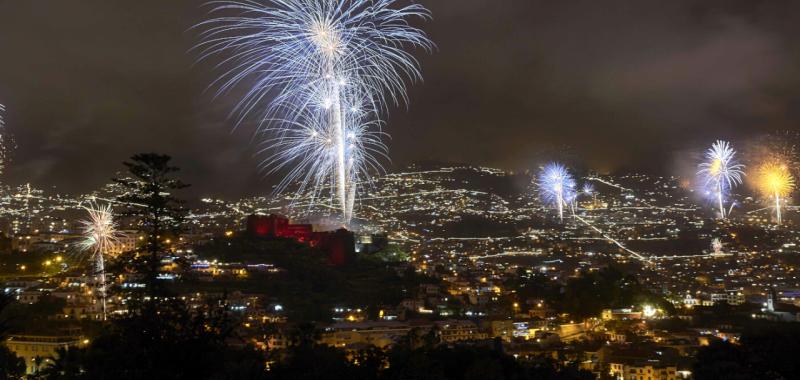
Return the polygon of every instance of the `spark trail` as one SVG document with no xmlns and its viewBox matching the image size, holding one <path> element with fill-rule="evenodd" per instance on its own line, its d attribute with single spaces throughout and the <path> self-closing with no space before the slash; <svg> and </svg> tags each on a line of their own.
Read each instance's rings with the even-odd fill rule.
<svg viewBox="0 0 800 380">
<path fill-rule="evenodd" d="M 772 198 L 775 207 L 777 224 L 782 224 L 782 214 L 781 210 L 783 204 L 794 189 L 795 181 L 786 164 L 778 162 L 769 162 L 762 165 L 758 168 L 756 183 L 758 189 L 765 198 Z"/>
<path fill-rule="evenodd" d="M 6 107 L 2 104 L 0 104 L 0 176 L 4 173 L 11 159 L 12 152 L 16 146 L 13 137 L 6 127 L 5 118 Z"/>
<path fill-rule="evenodd" d="M 557 208 L 560 220 L 563 220 L 563 212 L 565 206 L 571 205 L 576 195 L 575 189 L 576 185 L 574 178 L 566 167 L 559 163 L 552 163 L 545 166 L 542 170 L 539 177 L 538 182 L 540 190 L 540 196 L 544 202 L 552 205 Z"/>
<path fill-rule="evenodd" d="M 416 47 L 431 50 L 433 45 L 424 32 L 408 22 L 411 18 L 430 19 L 430 12 L 418 3 L 395 7 L 397 0 L 225 0 L 212 2 L 214 18 L 201 24 L 203 41 L 197 46 L 201 60 L 222 54 L 222 74 L 212 85 L 218 87 L 217 96 L 244 86 L 246 91 L 233 110 L 239 125 L 249 114 L 258 113 L 260 129 L 264 137 L 262 153 L 267 154 L 262 167 L 270 173 L 288 172 L 275 191 L 281 192 L 294 183 L 298 184 L 298 193 L 311 193 L 315 199 L 322 198 L 323 189 L 328 187 L 346 226 L 351 219 L 359 182 L 368 182 L 372 173 L 383 171 L 379 161 L 386 156 L 387 148 L 383 143 L 382 118 L 391 104 L 408 103 L 406 82 L 421 80 L 420 63 L 405 49 Z"/>
<path fill-rule="evenodd" d="M 744 172 L 743 173 L 744 165 L 738 163 L 735 157 L 736 153 L 727 141 L 718 140 L 707 151 L 705 157 L 706 161 L 699 165 L 698 176 L 704 184 L 714 195 L 718 204 L 720 219 L 726 219 L 726 210 L 724 204 L 724 198 L 728 195 L 729 191 L 743 182 Z"/>
<path fill-rule="evenodd" d="M 120 235 L 118 231 L 116 222 L 114 221 L 113 212 L 110 204 L 101 206 L 95 203 L 91 203 L 84 208 L 87 211 L 89 218 L 80 222 L 82 229 L 83 239 L 77 244 L 82 251 L 89 252 L 97 270 L 100 276 L 100 294 L 101 298 L 103 319 L 106 320 L 106 291 L 105 260 L 104 256 L 110 254 L 118 243 Z"/>
</svg>

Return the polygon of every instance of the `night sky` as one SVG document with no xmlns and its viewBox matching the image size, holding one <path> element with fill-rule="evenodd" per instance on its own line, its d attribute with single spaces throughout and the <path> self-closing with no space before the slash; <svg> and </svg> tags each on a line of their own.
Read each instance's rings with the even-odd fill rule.
<svg viewBox="0 0 800 380">
<path fill-rule="evenodd" d="M 569 151 L 588 167 L 603 171 L 630 168 L 667 171 L 685 152 L 705 148 L 715 138 L 744 139 L 774 130 L 800 128 L 800 1 L 661 1 L 423 0 L 435 18 L 423 26 L 437 45 L 433 54 L 418 52 L 426 81 L 411 87 L 409 108 L 393 109 L 388 119 L 390 171 L 415 160 L 443 160 L 492 165 L 510 169 L 534 168 L 544 152 Z M 88 191 L 108 181 L 125 158 L 136 152 L 153 151 L 171 154 L 198 195 L 266 194 L 274 180 L 259 174 L 251 124 L 235 129 L 227 116 L 234 98 L 213 99 L 206 87 L 215 75 L 209 64 L 194 64 L 196 55 L 189 51 L 199 38 L 191 26 L 204 19 L 206 10 L 198 0 L 0 0 L 0 102 L 8 107 L 6 119 L 20 146 L 6 181 L 51 186 L 70 192 Z"/>
</svg>

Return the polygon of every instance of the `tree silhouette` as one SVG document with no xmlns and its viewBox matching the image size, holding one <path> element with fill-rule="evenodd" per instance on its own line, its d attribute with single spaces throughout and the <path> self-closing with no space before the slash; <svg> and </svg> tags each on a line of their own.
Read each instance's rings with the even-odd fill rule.
<svg viewBox="0 0 800 380">
<path fill-rule="evenodd" d="M 86 350 L 78 348 L 61 348 L 56 351 L 56 356 L 51 364 L 40 371 L 40 377 L 50 380 L 75 379 L 80 378 L 83 372 L 82 364 L 84 359 Z"/>
<path fill-rule="evenodd" d="M 146 234 L 146 245 L 145 250 L 148 255 L 142 262 L 138 262 L 137 269 L 145 276 L 147 283 L 147 291 L 152 296 L 160 295 L 163 289 L 159 284 L 158 275 L 160 264 L 164 251 L 164 240 L 167 235 L 179 233 L 187 210 L 183 206 L 183 202 L 173 195 L 175 191 L 188 187 L 188 185 L 173 177 L 178 168 L 170 164 L 171 156 L 153 153 L 144 153 L 133 155 L 129 161 L 123 163 L 128 169 L 131 177 L 114 179 L 114 181 L 126 188 L 127 192 L 117 199 L 125 205 L 124 215 L 138 218 L 141 230 Z"/>
<path fill-rule="evenodd" d="M 0 379 L 13 379 L 20 378 L 25 372 L 25 363 L 23 359 L 19 358 L 7 348 L 4 344 L 0 344 Z M 14 301 L 11 296 L 4 293 L 5 292 L 0 292 L 0 316 L 6 308 Z M 6 333 L 8 329 L 8 321 L 4 318 L 0 318 L 0 342 L 4 342 L 6 339 Z"/>
</svg>

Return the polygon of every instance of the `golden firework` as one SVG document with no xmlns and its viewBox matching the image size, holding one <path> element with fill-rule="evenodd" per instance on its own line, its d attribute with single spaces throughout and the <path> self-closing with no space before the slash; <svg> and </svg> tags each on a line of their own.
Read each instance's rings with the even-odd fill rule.
<svg viewBox="0 0 800 380">
<path fill-rule="evenodd" d="M 793 190 L 795 185 L 795 180 L 788 168 L 785 164 L 773 163 L 767 163 L 758 168 L 757 186 L 762 195 L 769 197 L 779 197 L 783 198 L 789 196 Z"/>
<path fill-rule="evenodd" d="M 793 190 L 795 185 L 795 181 L 787 165 L 783 163 L 772 162 L 764 164 L 759 167 L 756 184 L 757 187 L 764 197 L 774 199 L 777 224 L 782 224 L 782 217 L 781 208 L 785 198 L 789 196 Z"/>
</svg>

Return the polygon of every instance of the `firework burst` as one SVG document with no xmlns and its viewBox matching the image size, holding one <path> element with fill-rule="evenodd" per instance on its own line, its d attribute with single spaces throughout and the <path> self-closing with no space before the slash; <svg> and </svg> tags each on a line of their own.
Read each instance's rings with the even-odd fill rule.
<svg viewBox="0 0 800 380">
<path fill-rule="evenodd" d="M 756 185 L 760 193 L 766 198 L 774 200 L 777 223 L 782 224 L 782 215 L 781 208 L 787 197 L 794 191 L 795 181 L 786 164 L 772 162 L 764 164 L 758 168 L 758 176 L 756 180 Z"/>
<path fill-rule="evenodd" d="M 100 292 L 102 303 L 103 319 L 105 319 L 106 311 L 106 289 L 105 266 L 105 256 L 111 254 L 119 242 L 120 235 L 117 229 L 117 225 L 114 219 L 112 207 L 108 204 L 104 205 L 99 205 L 95 203 L 91 203 L 84 208 L 87 211 L 89 218 L 80 222 L 83 238 L 79 243 L 79 247 L 82 251 L 91 253 L 90 256 L 100 277 Z"/>
<path fill-rule="evenodd" d="M 583 185 L 581 192 L 584 195 L 591 198 L 592 200 L 592 207 L 596 207 L 597 203 L 597 192 L 595 188 L 591 183 L 587 182 Z"/>
<path fill-rule="evenodd" d="M 744 165 L 740 164 L 736 161 L 736 151 L 732 149 L 729 143 L 722 140 L 717 140 L 705 154 L 706 161 L 699 165 L 698 175 L 704 183 L 705 187 L 712 191 L 718 203 L 720 218 L 725 218 L 726 214 L 724 204 L 724 199 L 731 189 L 741 184 L 744 176 Z"/>
<path fill-rule="evenodd" d="M 203 40 L 198 46 L 202 59 L 221 54 L 226 55 L 219 67 L 226 67 L 215 84 L 219 95 L 242 85 L 248 87 L 233 111 L 239 123 L 252 113 L 258 114 L 266 151 L 271 151 L 262 164 L 270 172 L 285 170 L 289 172 L 277 190 L 282 192 L 290 183 L 299 182 L 301 190 L 310 189 L 316 196 L 328 185 L 346 225 L 350 221 L 358 182 L 369 177 L 369 172 L 381 171 L 378 158 L 385 155 L 385 147 L 381 142 L 380 120 L 388 105 L 407 102 L 406 80 L 421 80 L 418 61 L 404 49 L 412 47 L 432 48 L 432 44 L 423 31 L 410 25 L 408 19 L 416 17 L 427 19 L 431 16 L 425 8 L 416 4 L 395 8 L 396 0 L 227 0 L 215 2 L 211 13 L 219 16 L 198 26 L 204 29 Z"/>
<path fill-rule="evenodd" d="M 560 220 L 563 220 L 563 211 L 565 206 L 570 206 L 578 194 L 575 192 L 576 184 L 574 179 L 565 166 L 559 163 L 551 163 L 544 167 L 540 174 L 538 182 L 540 190 L 540 197 L 546 203 L 556 207 L 558 211 Z"/>
</svg>

